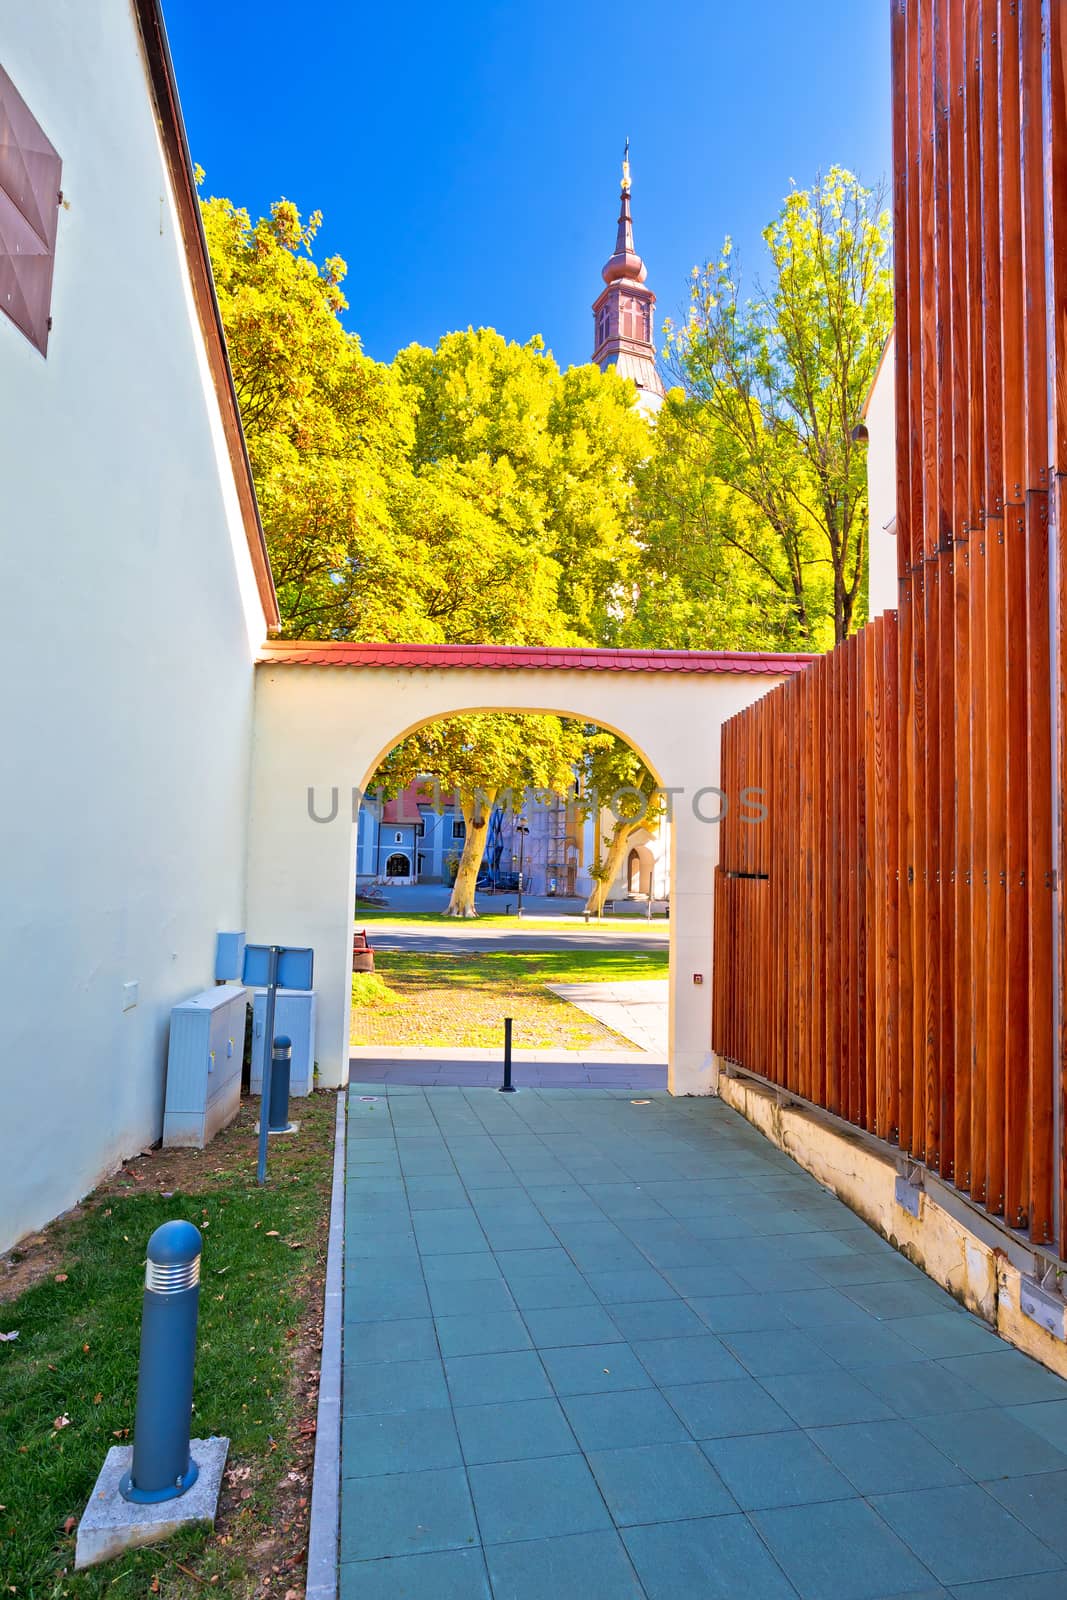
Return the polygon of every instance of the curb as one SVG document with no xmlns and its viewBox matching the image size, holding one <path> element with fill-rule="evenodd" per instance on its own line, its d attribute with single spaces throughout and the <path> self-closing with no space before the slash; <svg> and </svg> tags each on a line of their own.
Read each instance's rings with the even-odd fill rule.
<svg viewBox="0 0 1067 1600">
<path fill-rule="evenodd" d="M 309 1530 L 306 1600 L 336 1600 L 338 1589 L 338 1564 L 340 1504 L 340 1452 L 345 1161 L 345 1144 L 347 1092 L 344 1088 L 337 1093 L 333 1175 L 324 1299 L 322 1347 Z"/>
</svg>

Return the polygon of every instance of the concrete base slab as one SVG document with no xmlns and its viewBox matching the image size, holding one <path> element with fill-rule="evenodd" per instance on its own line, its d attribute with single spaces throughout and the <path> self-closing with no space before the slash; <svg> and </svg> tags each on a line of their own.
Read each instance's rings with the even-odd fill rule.
<svg viewBox="0 0 1067 1600">
<path fill-rule="evenodd" d="M 285 1128 L 279 1129 L 268 1128 L 268 1138 L 281 1135 L 289 1135 L 296 1134 L 299 1130 L 301 1121 L 297 1120 L 289 1123 Z M 255 1124 L 255 1132 L 258 1134 L 260 1130 L 260 1124 L 257 1120 Z"/>
<path fill-rule="evenodd" d="M 214 1437 L 206 1440 L 191 1439 L 190 1451 L 199 1470 L 196 1482 L 180 1498 L 157 1504 L 135 1504 L 124 1499 L 118 1490 L 122 1475 L 131 1468 L 133 1446 L 116 1446 L 109 1450 L 77 1532 L 75 1563 L 76 1570 L 117 1557 L 127 1550 L 162 1541 L 184 1527 L 198 1523 L 214 1525 L 221 1482 L 230 1440 Z"/>
</svg>

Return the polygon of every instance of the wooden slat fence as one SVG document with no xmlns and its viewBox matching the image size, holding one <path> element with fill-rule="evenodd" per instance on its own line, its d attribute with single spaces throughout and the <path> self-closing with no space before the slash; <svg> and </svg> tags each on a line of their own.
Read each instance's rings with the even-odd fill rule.
<svg viewBox="0 0 1067 1600">
<path fill-rule="evenodd" d="M 1067 7 L 1058 0 L 892 0 L 899 607 L 727 725 L 723 737 L 723 787 L 765 786 L 769 819 L 759 827 L 727 814 L 718 873 L 713 1046 L 722 1054 L 903 1148 L 1034 1241 L 1065 1254 L 1064 1023 L 1067 948 L 1059 900 L 1064 840 L 1067 580 Z"/>
</svg>

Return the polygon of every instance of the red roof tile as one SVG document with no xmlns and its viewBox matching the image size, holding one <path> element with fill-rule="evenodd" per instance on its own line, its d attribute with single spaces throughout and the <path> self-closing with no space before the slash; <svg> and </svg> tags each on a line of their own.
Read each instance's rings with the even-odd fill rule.
<svg viewBox="0 0 1067 1600">
<path fill-rule="evenodd" d="M 706 674 L 790 675 L 800 671 L 815 658 L 810 655 L 790 653 L 657 650 L 609 650 L 593 648 L 435 644 L 390 644 L 361 641 L 271 641 L 260 649 L 257 659 L 259 665 L 332 667 L 452 669 L 624 671 Z"/>
</svg>

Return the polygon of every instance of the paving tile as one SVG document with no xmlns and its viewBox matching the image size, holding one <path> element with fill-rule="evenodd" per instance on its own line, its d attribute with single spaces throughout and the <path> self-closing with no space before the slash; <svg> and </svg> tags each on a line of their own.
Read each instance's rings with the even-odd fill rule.
<svg viewBox="0 0 1067 1600">
<path fill-rule="evenodd" d="M 715 1335 L 704 1332 L 696 1336 L 644 1340 L 633 1344 L 634 1352 L 655 1381 L 660 1386 L 736 1379 L 744 1376 L 744 1370 Z"/>
<path fill-rule="evenodd" d="M 473 1210 L 468 1208 L 413 1213 L 412 1221 L 421 1255 L 460 1254 L 489 1248 L 486 1238 Z"/>
<path fill-rule="evenodd" d="M 343 1352 L 346 1368 L 360 1362 L 388 1362 L 413 1361 L 436 1358 L 439 1352 L 433 1321 L 429 1318 L 366 1323 L 351 1323 L 344 1329 Z"/>
<path fill-rule="evenodd" d="M 809 1436 L 799 1430 L 704 1440 L 702 1448 L 743 1511 L 855 1497 L 855 1488 L 826 1458 Z"/>
<path fill-rule="evenodd" d="M 588 1274 L 586 1280 L 590 1288 L 600 1301 L 608 1305 L 673 1299 L 676 1292 L 661 1274 L 648 1266 L 633 1269 L 602 1272 Z"/>
<path fill-rule="evenodd" d="M 573 1270 L 573 1263 L 565 1250 L 561 1246 L 549 1249 L 535 1250 L 497 1250 L 495 1258 L 502 1273 L 510 1284 L 521 1278 L 557 1274 L 561 1271 Z"/>
<path fill-rule="evenodd" d="M 886 1596 L 928 1590 L 931 1586 L 931 1574 L 863 1500 L 857 1499 L 751 1512 L 750 1518 L 771 1551 L 804 1600 L 882 1600 Z"/>
<path fill-rule="evenodd" d="M 404 1281 L 379 1284 L 349 1280 L 345 1287 L 343 1303 L 343 1322 L 382 1321 L 427 1317 L 430 1311 L 430 1305 L 424 1284 L 420 1281 Z"/>
<path fill-rule="evenodd" d="M 612 1310 L 613 1320 L 626 1338 L 633 1341 L 639 1341 L 696 1335 L 707 1336 L 707 1325 L 682 1299 L 616 1304 Z"/>
<path fill-rule="evenodd" d="M 544 1349 L 541 1358 L 557 1393 L 561 1395 L 603 1392 L 651 1387 L 653 1381 L 628 1345 L 610 1344 Z"/>
<path fill-rule="evenodd" d="M 463 1282 L 498 1279 L 502 1277 L 500 1268 L 494 1256 L 484 1250 L 479 1252 L 428 1256 L 421 1261 L 427 1286 L 441 1283 Z"/>
<path fill-rule="evenodd" d="M 1067 1561 L 1067 1468 L 1059 1471 L 1016 1478 L 1005 1478 L 985 1485 L 988 1492 L 1010 1511 L 1033 1533 L 1052 1549 L 1063 1561 Z"/>
<path fill-rule="evenodd" d="M 650 1600 L 687 1600 L 691 1597 L 714 1600 L 795 1600 L 795 1592 L 744 1516 L 733 1514 L 705 1519 L 678 1521 L 625 1529 L 622 1536 Z"/>
<path fill-rule="evenodd" d="M 579 1454 L 524 1461 L 514 1461 L 470 1467 L 469 1478 L 482 1538 L 486 1546 L 519 1540 L 531 1540 L 610 1528 L 611 1520 L 586 1460 Z"/>
<path fill-rule="evenodd" d="M 968 1315 L 959 1311 L 896 1319 L 893 1330 L 931 1357 L 941 1358 L 980 1353 L 998 1353 L 1004 1349 L 1003 1341 L 986 1327 Z"/>
<path fill-rule="evenodd" d="M 496 1600 L 557 1600 L 561 1597 L 579 1597 L 583 1600 L 644 1600 L 644 1592 L 638 1583 L 623 1543 L 616 1532 L 603 1531 L 490 1546 L 486 1554 Z"/>
<path fill-rule="evenodd" d="M 712 1331 L 723 1334 L 746 1331 L 791 1329 L 792 1325 L 780 1305 L 781 1296 L 773 1296 L 749 1290 L 743 1293 L 691 1298 L 688 1303 Z"/>
<path fill-rule="evenodd" d="M 983 1393 L 999 1406 L 1018 1405 L 1043 1402 L 1067 1402 L 1067 1382 L 1018 1350 L 1003 1349 L 999 1352 L 950 1358 L 942 1363 L 942 1367 Z"/>
<path fill-rule="evenodd" d="M 838 1368 L 807 1331 L 770 1329 L 726 1334 L 723 1342 L 749 1372 L 757 1377 L 794 1373 L 836 1372 Z"/>
<path fill-rule="evenodd" d="M 1067 1453 L 1067 1402 L 1040 1402 L 1021 1406 L 1007 1407 L 1009 1414 Z"/>
<path fill-rule="evenodd" d="M 484 1232 L 494 1250 L 517 1250 L 554 1248 L 558 1242 L 556 1235 L 544 1221 L 539 1220 L 517 1223 L 504 1220 L 494 1220 L 491 1216 L 483 1215 L 482 1224 Z"/>
<path fill-rule="evenodd" d="M 577 1452 L 578 1446 L 559 1402 L 554 1399 L 534 1399 L 485 1405 L 456 1407 L 455 1418 L 464 1457 L 469 1465 L 559 1455 Z"/>
<path fill-rule="evenodd" d="M 340 1567 L 339 1600 L 425 1600 L 431 1596 L 436 1600 L 490 1600 L 490 1591 L 481 1550 L 466 1549 L 345 1564 Z"/>
<path fill-rule="evenodd" d="M 860 1494 L 866 1496 L 903 1490 L 946 1486 L 967 1481 L 961 1469 L 938 1450 L 915 1428 L 900 1419 L 813 1428 L 810 1437 L 851 1482 Z"/>
<path fill-rule="evenodd" d="M 427 1288 L 432 1311 L 437 1318 L 513 1310 L 515 1303 L 506 1283 L 500 1276 L 493 1278 L 482 1278 L 428 1283 Z"/>
<path fill-rule="evenodd" d="M 392 1474 L 368 1478 L 347 1478 L 342 1482 L 341 1553 L 342 1562 L 415 1554 L 433 1550 L 464 1549 L 477 1542 L 478 1533 L 465 1471 L 461 1468 Z"/>
<path fill-rule="evenodd" d="M 796 1421 L 802 1427 L 826 1426 L 853 1422 L 889 1419 L 892 1414 L 888 1406 L 849 1373 L 838 1370 L 815 1373 L 797 1373 L 769 1376 L 762 1380 L 768 1391 Z"/>
<path fill-rule="evenodd" d="M 1067 1467 L 1067 1455 L 1036 1432 L 998 1408 L 989 1408 L 915 1419 L 914 1426 L 940 1450 L 974 1478 L 984 1480 L 1056 1471 Z"/>
<path fill-rule="evenodd" d="M 857 1252 L 848 1256 L 831 1257 L 819 1263 L 817 1271 L 830 1283 L 837 1286 L 853 1284 L 885 1282 L 914 1282 L 918 1276 L 918 1270 L 901 1256 L 895 1254 L 874 1256 Z"/>
<path fill-rule="evenodd" d="M 899 1416 L 912 1417 L 986 1407 L 989 1403 L 987 1397 L 946 1371 L 943 1363 L 926 1360 L 900 1365 L 857 1365 L 851 1369 L 855 1376 L 889 1405 Z M 1067 1441 L 1067 1407 L 1065 1407 L 1065 1425 L 1064 1436 Z"/>
<path fill-rule="evenodd" d="M 910 1363 L 922 1364 L 926 1359 L 921 1351 L 897 1334 L 892 1323 L 881 1323 L 863 1314 L 865 1319 L 861 1325 L 837 1325 L 810 1329 L 811 1336 L 821 1349 L 840 1365 L 850 1369 L 884 1365 L 896 1367 Z"/>
<path fill-rule="evenodd" d="M 816 1329 L 847 1326 L 857 1328 L 870 1328 L 873 1319 L 870 1314 L 838 1288 L 824 1288 L 785 1292 L 780 1296 L 782 1308 L 791 1323 L 799 1327 Z M 897 1287 L 878 1285 L 877 1287 Z"/>
<path fill-rule="evenodd" d="M 686 1427 L 668 1401 L 654 1388 L 598 1394 L 564 1396 L 563 1406 L 580 1445 L 585 1451 L 602 1450 L 657 1443 L 687 1442 L 689 1437 Z"/>
<path fill-rule="evenodd" d="M 664 1275 L 676 1292 L 686 1298 L 728 1295 L 750 1292 L 750 1286 L 742 1276 L 723 1264 L 701 1264 L 671 1265 L 665 1268 Z"/>
<path fill-rule="evenodd" d="M 437 1333 L 442 1355 L 446 1357 L 471 1356 L 529 1349 L 531 1341 L 524 1322 L 516 1310 L 435 1317 Z"/>
<path fill-rule="evenodd" d="M 700 1439 L 791 1430 L 797 1425 L 786 1411 L 755 1380 L 745 1379 L 667 1387 L 663 1393 L 695 1439 Z"/>
<path fill-rule="evenodd" d="M 698 1445 L 689 1443 L 653 1444 L 589 1452 L 588 1460 L 617 1526 L 719 1515 L 736 1509 L 735 1503 Z"/>
<path fill-rule="evenodd" d="M 624 1336 L 617 1327 L 614 1319 L 598 1304 L 587 1306 L 552 1308 L 524 1308 L 523 1315 L 534 1345 L 543 1348 L 623 1342 Z"/>
<path fill-rule="evenodd" d="M 451 1357 L 445 1363 L 448 1384 L 454 1406 L 486 1404 L 546 1397 L 551 1397 L 551 1386 L 537 1354 L 531 1350 L 499 1354 Z"/>
<path fill-rule="evenodd" d="M 880 1319 L 895 1319 L 903 1317 L 921 1317 L 936 1313 L 959 1314 L 959 1307 L 945 1292 L 928 1280 L 921 1281 L 872 1282 L 847 1286 L 844 1292 L 859 1306 Z"/>
<path fill-rule="evenodd" d="M 568 1273 L 558 1272 L 536 1277 L 521 1277 L 513 1280 L 510 1286 L 515 1303 L 523 1310 L 556 1309 L 581 1306 L 593 1306 L 597 1304 L 596 1296 L 580 1273 L 572 1267 Z"/>
<path fill-rule="evenodd" d="M 1008 1579 L 1061 1567 L 1062 1562 L 977 1484 L 911 1491 L 873 1498 L 872 1505 L 942 1583 L 950 1585 L 980 1580 Z"/>
<path fill-rule="evenodd" d="M 391 1411 L 443 1408 L 450 1403 L 441 1359 L 425 1360 L 369 1363 L 346 1366 L 342 1392 L 342 1410 L 346 1416 Z"/>
<path fill-rule="evenodd" d="M 451 1409 L 430 1409 L 350 1417 L 344 1429 L 342 1460 L 342 1477 L 371 1477 L 393 1473 L 459 1466 L 463 1463 Z"/>
</svg>

